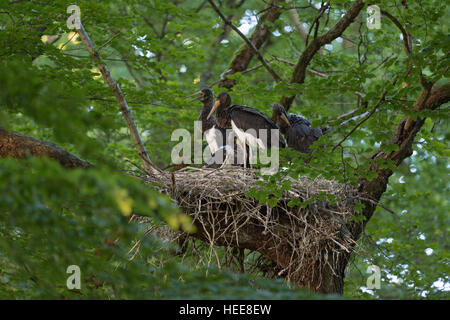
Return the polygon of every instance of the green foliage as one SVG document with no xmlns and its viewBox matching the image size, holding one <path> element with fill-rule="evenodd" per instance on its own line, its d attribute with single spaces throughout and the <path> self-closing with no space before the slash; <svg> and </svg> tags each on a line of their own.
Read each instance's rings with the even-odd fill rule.
<svg viewBox="0 0 450 320">
<path fill-rule="evenodd" d="M 449 191 L 448 178 L 441 173 L 448 171 L 448 161 L 444 158 L 438 159 L 423 148 L 419 148 L 417 154 L 409 161 L 391 178 L 393 181 L 382 199 L 382 203 L 394 211 L 394 216 L 381 209 L 377 211 L 367 226 L 366 235 L 361 242 L 368 252 L 355 258 L 348 269 L 346 296 L 366 298 L 401 299 L 448 299 L 449 267 L 448 237 L 449 227 Z M 372 263 L 380 267 L 381 271 L 381 288 L 364 293 L 359 288 L 366 287 L 365 283 L 368 276 L 365 272 L 367 267 Z"/>
<path fill-rule="evenodd" d="M 192 298 L 221 299 L 234 298 L 277 299 L 315 298 L 312 294 L 305 291 L 285 288 L 281 281 L 272 281 L 252 276 L 223 272 L 212 266 L 207 268 L 209 275 L 205 276 L 205 269 L 194 270 L 178 262 L 176 258 L 169 259 L 165 256 L 168 249 L 156 238 L 144 238 L 146 229 L 135 223 L 128 223 L 131 211 L 148 215 L 158 220 L 180 214 L 172 202 L 136 180 L 111 171 L 107 168 L 66 170 L 53 161 L 41 159 L 31 159 L 20 162 L 10 159 L 3 160 L 0 172 L 0 208 L 2 212 L 0 219 L 0 297 L 11 299 L 47 298 L 152 299 L 183 299 Z M 82 273 L 82 290 L 68 290 L 66 286 L 67 267 L 71 265 L 79 266 Z M 132 259 L 131 247 L 139 240 L 144 240 L 139 247 L 139 255 Z M 163 267 L 154 263 L 165 259 Z"/>
</svg>

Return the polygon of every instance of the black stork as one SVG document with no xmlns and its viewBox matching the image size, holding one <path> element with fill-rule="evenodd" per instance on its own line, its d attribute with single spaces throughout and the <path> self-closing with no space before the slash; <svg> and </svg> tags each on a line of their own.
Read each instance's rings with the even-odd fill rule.
<svg viewBox="0 0 450 320">
<path fill-rule="evenodd" d="M 274 103 L 273 108 L 276 122 L 280 128 L 280 130 L 287 140 L 288 147 L 292 148 L 303 153 L 310 153 L 311 151 L 310 147 L 323 133 L 320 128 L 311 128 L 312 123 L 308 120 L 296 114 L 287 114 L 283 106 L 277 103 Z"/>
<path fill-rule="evenodd" d="M 212 155 L 220 148 L 220 147 L 224 145 L 223 139 L 225 139 L 225 128 L 220 128 L 216 126 L 216 122 L 215 117 L 208 117 L 209 114 L 213 106 L 214 101 L 214 97 L 213 92 L 209 89 L 205 88 L 200 91 L 189 96 L 198 96 L 192 100 L 198 100 L 203 103 L 203 108 L 200 115 L 198 119 L 202 124 L 202 135 L 204 135 L 209 147 Z M 216 130 L 220 131 L 222 135 L 222 138 L 218 135 Z"/>
<path fill-rule="evenodd" d="M 229 94 L 225 92 L 223 92 L 218 95 L 215 103 L 207 118 L 209 119 L 215 111 L 216 113 L 216 124 L 220 127 L 225 128 L 231 126 L 242 145 L 244 151 L 244 159 L 247 159 L 247 148 L 243 146 L 249 145 L 249 157 L 252 161 L 252 147 L 259 147 L 263 149 L 270 148 L 272 147 L 272 134 L 271 129 L 280 130 L 276 123 L 259 111 L 255 109 L 246 106 L 234 105 L 231 106 L 231 98 Z M 278 142 L 278 146 L 284 148 L 285 146 L 285 142 L 279 133 Z M 261 139 L 260 132 L 261 129 L 266 129 L 266 139 Z M 250 129 L 254 131 L 245 132 Z"/>
<path fill-rule="evenodd" d="M 196 96 L 193 100 L 200 100 L 203 104 L 203 108 L 198 119 L 202 124 L 202 135 L 204 135 L 213 156 L 206 163 L 207 167 L 214 168 L 221 167 L 220 163 L 216 163 L 213 161 L 219 161 L 222 165 L 235 165 L 243 162 L 238 157 L 238 153 L 236 149 L 236 145 L 234 143 L 234 149 L 227 144 L 235 137 L 230 126 L 226 127 L 221 127 L 216 124 L 216 120 L 214 116 L 208 116 L 213 106 L 214 98 L 213 92 L 209 88 L 205 88 L 200 91 L 189 96 L 189 97 Z M 227 129 L 231 131 L 227 132 Z M 219 130 L 220 134 L 217 134 Z"/>
</svg>

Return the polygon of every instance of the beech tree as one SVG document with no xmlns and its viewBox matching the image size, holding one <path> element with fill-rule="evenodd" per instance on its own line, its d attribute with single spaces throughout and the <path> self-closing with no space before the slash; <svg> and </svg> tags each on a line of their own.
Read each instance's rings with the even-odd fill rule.
<svg viewBox="0 0 450 320">
<path fill-rule="evenodd" d="M 75 25 L 66 1 L 44 1 L 10 0 L 0 3 L 0 157 L 0 297 L 17 298 L 292 298 L 306 298 L 321 294 L 341 294 L 353 298 L 446 298 L 449 290 L 448 261 L 448 103 L 450 99 L 448 22 L 450 12 L 438 1 L 287 1 L 233 0 L 76 2 L 80 9 L 81 25 Z M 251 106 L 270 116 L 272 103 L 279 102 L 290 112 L 300 114 L 311 120 L 313 127 L 328 127 L 327 133 L 313 145 L 311 154 L 300 154 L 288 149 L 280 151 L 281 171 L 263 178 L 263 186 L 247 195 L 266 208 L 276 208 L 283 201 L 282 193 L 296 190 L 282 179 L 322 179 L 353 188 L 362 197 L 343 226 L 346 237 L 352 241 L 352 251 L 342 249 L 338 258 L 327 251 L 317 258 L 319 279 L 312 274 L 283 273 L 294 255 L 289 238 L 280 240 L 284 252 L 272 250 L 263 223 L 239 229 L 241 241 L 225 232 L 211 243 L 207 236 L 212 227 L 227 231 L 227 223 L 214 226 L 193 221 L 171 189 L 177 182 L 170 156 L 176 142 L 171 140 L 171 132 L 179 127 L 192 131 L 202 105 L 184 97 L 207 86 L 215 92 L 229 91 L 235 103 Z M 66 288 L 67 266 L 79 265 L 83 276 L 81 291 Z M 367 266 L 376 265 L 381 269 L 381 288 L 366 288 Z M 179 242 L 165 242 L 161 233 L 167 226 L 179 232 Z M 309 204 L 293 199 L 288 208 L 300 208 Z M 331 198 L 321 194 L 314 201 L 333 202 Z M 372 28 L 373 19 L 380 21 L 380 28 Z M 335 268 L 326 267 L 329 260 Z"/>
</svg>

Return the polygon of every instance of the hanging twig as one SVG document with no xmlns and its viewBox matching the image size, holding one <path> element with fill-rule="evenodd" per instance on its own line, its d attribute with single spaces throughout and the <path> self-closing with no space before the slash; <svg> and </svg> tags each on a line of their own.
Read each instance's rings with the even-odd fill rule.
<svg viewBox="0 0 450 320">
<path fill-rule="evenodd" d="M 305 40 L 306 44 L 307 47 L 308 45 L 308 43 L 309 37 L 314 26 L 316 26 L 314 33 L 314 39 L 318 38 L 317 37 L 319 24 L 321 22 L 319 21 L 322 16 L 326 10 L 329 6 L 329 2 L 324 5 L 322 4 L 322 5 L 318 14 L 314 20 L 309 30 Z"/>
<path fill-rule="evenodd" d="M 381 208 L 394 215 L 395 215 L 395 211 L 394 211 L 386 206 L 377 201 L 364 197 L 359 197 L 361 196 L 357 197 L 361 200 L 370 202 L 371 203 Z"/>
<path fill-rule="evenodd" d="M 99 52 L 107 45 L 111 42 L 117 37 L 121 35 L 121 32 L 120 31 L 114 35 L 103 44 L 102 45 L 98 47 L 97 51 Z"/>
<path fill-rule="evenodd" d="M 315 69 L 306 68 L 306 71 L 310 73 L 324 78 L 328 78 L 328 74 L 327 76 L 325 73 L 314 70 Z M 291 66 L 295 66 L 296 64 L 287 60 L 274 56 L 273 55 L 273 59 L 277 61 L 282 62 Z"/>
<path fill-rule="evenodd" d="M 62 52 L 61 53 L 62 55 L 69 56 L 77 58 L 91 58 L 88 56 L 78 55 Z M 129 60 L 117 58 L 102 58 L 103 61 L 113 61 L 126 62 Z"/>
</svg>

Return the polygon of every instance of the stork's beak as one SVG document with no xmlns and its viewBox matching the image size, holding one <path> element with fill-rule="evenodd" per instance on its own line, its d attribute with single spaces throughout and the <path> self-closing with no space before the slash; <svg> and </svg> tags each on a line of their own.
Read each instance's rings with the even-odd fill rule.
<svg viewBox="0 0 450 320">
<path fill-rule="evenodd" d="M 197 92 L 193 94 L 186 97 L 186 98 L 193 97 L 195 98 L 188 100 L 191 102 L 197 100 L 199 100 L 201 98 L 202 92 L 203 91 L 198 91 L 200 92 Z"/>
<path fill-rule="evenodd" d="M 290 127 L 291 125 L 286 115 L 287 114 L 282 113 L 284 114 L 281 114 L 280 118 Z"/>
<path fill-rule="evenodd" d="M 207 119 L 209 119 L 218 107 L 220 104 L 220 100 L 218 100 L 214 103 L 213 107 L 207 117 Z"/>
</svg>

